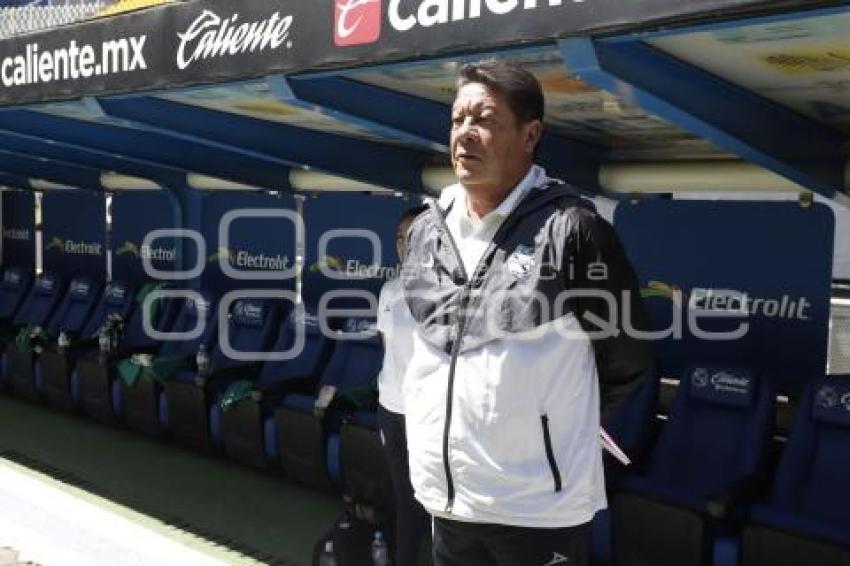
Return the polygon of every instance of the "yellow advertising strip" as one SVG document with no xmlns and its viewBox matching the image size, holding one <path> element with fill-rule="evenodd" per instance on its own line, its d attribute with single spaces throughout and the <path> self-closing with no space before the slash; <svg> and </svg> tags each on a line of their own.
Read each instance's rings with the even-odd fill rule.
<svg viewBox="0 0 850 566">
<path fill-rule="evenodd" d="M 164 4 L 172 3 L 176 0 L 120 0 L 120 1 L 98 12 L 97 16 L 100 17 L 110 16 L 146 8 Z"/>
</svg>

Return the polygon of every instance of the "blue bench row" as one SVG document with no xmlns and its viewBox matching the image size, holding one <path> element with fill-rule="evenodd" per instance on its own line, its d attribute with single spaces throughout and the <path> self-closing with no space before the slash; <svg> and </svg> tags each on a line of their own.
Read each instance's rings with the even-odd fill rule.
<svg viewBox="0 0 850 566">
<path fill-rule="evenodd" d="M 594 552 L 597 563 L 625 565 L 797 565 L 809 563 L 829 566 L 850 565 L 850 494 L 845 485 L 850 473 L 850 377 L 813 378 L 797 404 L 794 422 L 784 446 L 776 454 L 775 423 L 776 397 L 768 376 L 761 376 L 740 367 L 705 365 L 690 368 L 682 377 L 668 417 L 644 461 L 634 471 L 609 473 L 609 510 L 598 514 L 594 522 Z M 633 404 L 630 427 L 655 420 L 654 403 Z M 633 412 L 637 406 L 643 415 Z"/>
<path fill-rule="evenodd" d="M 658 380 L 652 379 L 604 424 L 630 454 L 648 456 L 625 473 L 614 465 L 609 468 L 610 510 L 598 514 L 594 522 L 595 556 L 600 563 L 669 565 L 696 564 L 792 565 L 807 562 L 838 566 L 850 561 L 850 492 L 843 487 L 850 468 L 850 378 L 814 378 L 798 403 L 795 421 L 776 467 L 771 457 L 774 446 L 775 394 L 768 378 L 739 367 L 701 365 L 684 373 L 668 417 L 654 443 L 650 438 L 657 411 Z M 202 450 L 218 450 L 251 466 L 279 468 L 292 478 L 318 487 L 342 489 L 361 500 L 387 506 L 389 499 L 369 388 L 381 365 L 382 347 L 378 339 L 337 340 L 320 332 L 315 318 L 300 312 L 290 312 L 271 301 L 236 301 L 227 323 L 234 350 L 278 352 L 290 349 L 302 329 L 304 341 L 297 357 L 286 361 L 246 362 L 229 357 L 218 342 L 214 297 L 204 292 L 202 301 L 185 301 L 177 307 L 165 304 L 161 324 L 178 333 L 194 328 L 199 317 L 209 321 L 203 334 L 192 340 L 158 343 L 141 349 L 152 355 L 153 364 L 127 373 L 126 363 L 133 350 L 133 310 L 128 306 L 129 323 L 122 350 L 106 361 L 96 355 L 66 353 L 68 405 L 105 420 L 126 422 L 133 429 L 170 438 Z M 11 326 L 38 323 L 55 332 L 47 305 L 51 286 L 42 275 L 29 293 L 20 293 L 21 281 L 5 275 L 0 295 L 0 318 Z M 64 383 L 50 376 L 64 368 L 49 361 L 56 354 L 49 345 L 39 356 L 30 352 L 33 368 L 32 391 L 49 402 L 64 398 L 47 385 Z M 55 311 L 89 329 L 105 308 L 120 308 L 113 288 L 109 286 L 84 323 L 59 306 Z M 5 373 L 15 392 L 29 390 L 25 382 L 10 375 L 10 346 L 5 349 Z M 209 371 L 198 372 L 196 355 L 203 343 L 210 353 Z M 357 334 L 364 321 L 351 319 L 340 336 Z M 79 284 L 72 282 L 63 302 L 80 295 Z M 9 313 L 14 292 L 23 306 Z M 366 403 L 357 399 L 365 391 Z"/>
<path fill-rule="evenodd" d="M 286 360 L 248 361 L 221 345 L 216 296 L 201 290 L 201 299 L 162 299 L 156 303 L 155 328 L 161 332 L 190 334 L 202 318 L 204 331 L 188 339 L 158 342 L 145 334 L 134 286 L 110 281 L 101 293 L 97 286 L 81 278 L 73 280 L 64 294 L 58 278 L 49 273 L 39 276 L 29 292 L 23 292 L 25 274 L 14 284 L 0 286 L 0 306 L 15 293 L 21 305 L 8 318 L 1 382 L 14 394 L 84 413 L 105 422 L 122 423 L 137 431 L 169 438 L 202 451 L 218 451 L 252 466 L 279 469 L 292 478 L 317 487 L 344 490 L 362 502 L 386 508 L 391 505 L 375 422 L 375 381 L 383 360 L 383 346 L 373 331 L 375 320 L 351 318 L 339 323 L 333 335 L 321 331 L 316 317 L 269 299 L 245 299 L 232 302 L 227 320 L 228 343 L 238 353 L 252 352 L 275 353 L 294 351 L 297 355 Z M 120 345 L 106 356 L 98 348 L 97 334 L 111 314 L 128 320 Z M 38 326 L 45 330 L 38 347 L 10 339 L 19 329 Z M 70 347 L 60 348 L 57 341 L 60 330 L 73 336 Z M 208 362 L 197 359 L 201 349 L 208 353 Z"/>
</svg>

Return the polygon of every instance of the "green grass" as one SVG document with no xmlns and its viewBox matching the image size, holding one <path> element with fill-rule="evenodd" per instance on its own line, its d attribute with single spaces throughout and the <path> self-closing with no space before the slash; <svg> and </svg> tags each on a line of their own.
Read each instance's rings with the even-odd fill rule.
<svg viewBox="0 0 850 566">
<path fill-rule="evenodd" d="M 0 456 L 11 459 L 172 526 L 178 531 L 187 531 L 201 537 L 199 545 L 221 545 L 269 563 L 309 565 L 313 544 L 328 528 L 342 508 L 336 497 L 295 485 L 273 475 L 254 471 L 222 459 L 198 455 L 176 446 L 147 439 L 119 428 L 104 426 L 79 417 L 0 395 Z"/>
</svg>

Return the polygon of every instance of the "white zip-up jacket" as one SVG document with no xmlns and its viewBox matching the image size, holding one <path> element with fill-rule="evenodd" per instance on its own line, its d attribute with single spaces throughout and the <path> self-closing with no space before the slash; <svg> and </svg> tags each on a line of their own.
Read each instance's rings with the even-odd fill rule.
<svg viewBox="0 0 850 566">
<path fill-rule="evenodd" d="M 417 324 L 412 355 L 404 381 L 404 390 L 411 477 L 417 499 L 434 515 L 454 520 L 549 528 L 586 524 L 606 504 L 602 460 L 598 439 L 600 404 L 611 404 L 636 388 L 639 375 L 652 363 L 649 345 L 624 335 L 595 338 L 586 315 L 605 318 L 610 304 L 593 297 L 565 297 L 559 310 L 541 305 L 547 301 L 553 305 L 571 289 L 606 291 L 629 306 L 635 328 L 647 328 L 636 279 L 613 231 L 574 190 L 533 171 L 510 197 L 487 237 L 490 241 L 475 268 L 468 268 L 463 247 L 476 234 L 458 231 L 453 214 L 466 213 L 463 197 L 444 202 L 449 214 L 437 204 L 415 221 L 409 234 L 409 253 L 402 275 L 408 305 Z M 604 281 L 587 273 L 588 266 L 607 265 Z"/>
</svg>

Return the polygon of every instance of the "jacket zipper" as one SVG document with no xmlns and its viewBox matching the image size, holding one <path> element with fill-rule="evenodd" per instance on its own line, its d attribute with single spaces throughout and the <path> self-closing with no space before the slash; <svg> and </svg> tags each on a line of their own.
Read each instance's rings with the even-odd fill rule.
<svg viewBox="0 0 850 566">
<path fill-rule="evenodd" d="M 466 324 L 466 310 L 467 304 L 474 280 L 470 278 L 466 270 L 457 244 L 447 225 L 444 212 L 434 200 L 432 209 L 438 219 L 439 224 L 451 246 L 452 251 L 465 283 L 462 290 L 459 302 L 461 309 L 459 313 L 457 327 L 457 335 L 452 345 L 447 389 L 446 408 L 442 447 L 443 465 L 447 488 L 447 501 L 445 512 L 451 515 L 455 498 L 455 491 L 449 459 L 449 441 L 450 429 L 453 412 L 453 393 L 457 360 Z M 533 193 L 533 188 L 515 207 L 495 233 L 487 249 L 481 256 L 472 275 L 476 276 L 491 253 L 499 236 L 505 232 L 516 220 L 519 210 L 525 211 L 523 206 Z M 556 475 L 556 491 L 560 491 L 560 475 Z M 554 460 L 550 460 L 550 465 L 554 464 Z M 546 199 L 542 204 L 551 199 Z"/>
<path fill-rule="evenodd" d="M 434 211 L 438 219 L 440 226 L 449 242 L 457 264 L 464 279 L 464 286 L 459 300 L 460 308 L 458 319 L 457 334 L 451 348 L 451 358 L 448 378 L 446 406 L 442 444 L 442 452 L 443 466 L 447 488 L 447 501 L 445 512 L 451 514 L 455 497 L 455 493 L 449 458 L 449 436 L 453 410 L 453 394 L 456 365 L 465 325 L 465 313 L 468 294 L 471 287 L 471 281 L 467 273 L 457 244 L 449 229 L 443 212 L 435 202 Z"/>
<path fill-rule="evenodd" d="M 542 415 L 541 418 L 545 448 L 547 458 L 554 482 L 554 490 L 556 493 L 562 491 L 562 481 L 560 473 L 554 453 L 551 440 L 548 415 Z"/>
<path fill-rule="evenodd" d="M 448 380 L 447 397 L 445 419 L 442 448 L 443 466 L 447 484 L 447 504 L 444 511 L 451 514 L 455 496 L 455 492 L 452 473 L 449 461 L 449 436 L 453 410 L 453 395 L 456 367 L 461 341 L 465 328 L 465 318 L 463 314 L 460 314 L 459 319 L 457 337 L 452 345 L 452 349 Z M 461 299 L 461 309 L 465 310 L 469 291 L 468 282 L 464 287 Z"/>
</svg>

